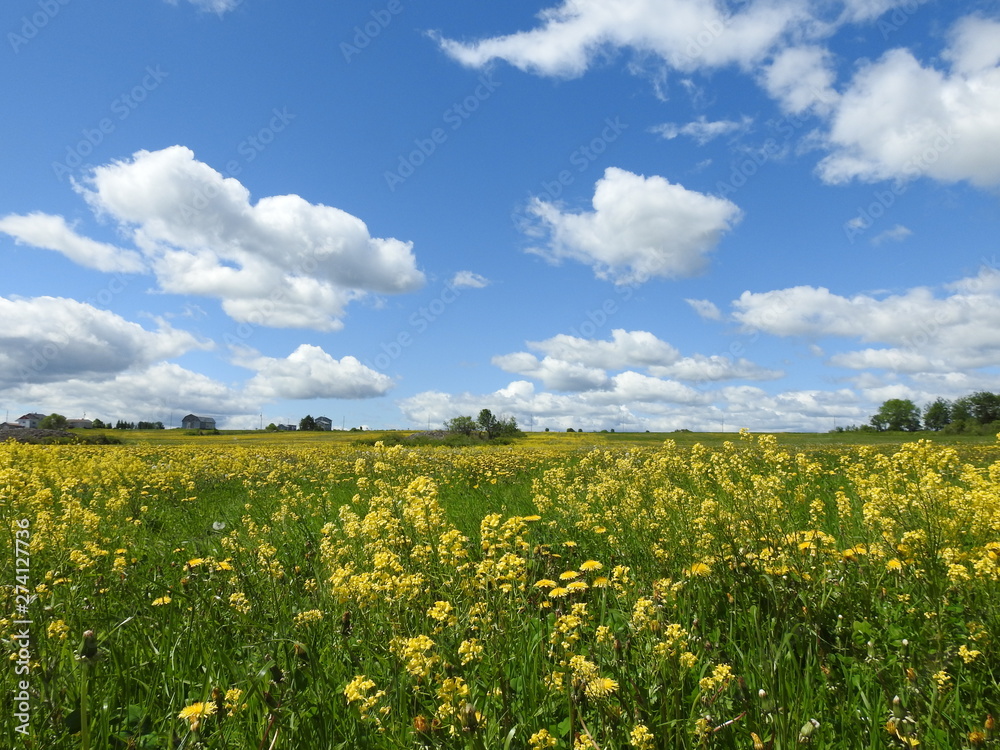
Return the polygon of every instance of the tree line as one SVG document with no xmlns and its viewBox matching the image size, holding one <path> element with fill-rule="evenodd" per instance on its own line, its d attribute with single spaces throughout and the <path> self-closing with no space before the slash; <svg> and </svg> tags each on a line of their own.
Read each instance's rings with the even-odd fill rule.
<svg viewBox="0 0 1000 750">
<path fill-rule="evenodd" d="M 868 425 L 839 428 L 835 431 L 938 431 L 948 434 L 995 434 L 1000 432 L 1000 395 L 987 391 L 979 391 L 953 400 L 938 398 L 921 409 L 910 399 L 890 399 L 884 402 L 876 413 L 872 415 Z"/>
<path fill-rule="evenodd" d="M 519 428 L 514 417 L 497 417 L 488 409 L 483 408 L 475 420 L 470 416 L 459 416 L 446 421 L 444 425 L 447 432 L 470 437 L 476 435 L 487 440 L 494 440 L 500 438 L 510 438 L 523 436 L 523 432 Z"/>
</svg>

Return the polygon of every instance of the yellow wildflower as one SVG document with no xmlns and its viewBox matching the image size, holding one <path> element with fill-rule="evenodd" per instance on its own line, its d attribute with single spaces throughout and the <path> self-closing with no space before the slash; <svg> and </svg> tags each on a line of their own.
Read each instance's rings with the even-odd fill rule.
<svg viewBox="0 0 1000 750">
<path fill-rule="evenodd" d="M 181 720 L 188 720 L 191 731 L 198 731 L 204 718 L 215 713 L 216 709 L 215 703 L 209 702 L 197 702 L 186 707 L 179 713 L 178 718 Z"/>
</svg>

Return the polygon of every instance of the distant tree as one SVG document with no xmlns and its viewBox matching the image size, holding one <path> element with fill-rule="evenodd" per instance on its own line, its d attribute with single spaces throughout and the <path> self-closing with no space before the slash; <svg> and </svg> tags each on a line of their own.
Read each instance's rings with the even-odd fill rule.
<svg viewBox="0 0 1000 750">
<path fill-rule="evenodd" d="M 318 429 L 314 418 L 309 415 L 307 415 L 301 419 L 299 425 L 299 429 L 305 431 L 314 431 Z"/>
<path fill-rule="evenodd" d="M 520 430 L 514 417 L 511 416 L 506 418 L 502 418 L 498 420 L 497 436 L 506 438 L 521 437 L 525 434 Z"/>
<path fill-rule="evenodd" d="M 500 426 L 500 422 L 489 409 L 484 408 L 480 411 L 477 419 L 477 423 L 480 430 L 486 433 L 487 439 L 492 439 L 499 434 Z"/>
<path fill-rule="evenodd" d="M 878 430 L 903 431 L 915 431 L 920 429 L 920 412 L 917 406 L 909 399 L 889 399 L 883 403 L 879 410 L 871 419 L 871 425 Z"/>
<path fill-rule="evenodd" d="M 57 413 L 53 413 L 44 417 L 39 423 L 39 428 L 44 429 L 61 430 L 66 428 L 67 424 L 67 418 L 64 416 Z"/>
<path fill-rule="evenodd" d="M 932 403 L 926 405 L 923 414 L 923 421 L 925 429 L 930 430 L 937 431 L 942 429 L 952 421 L 952 411 L 951 404 L 946 400 L 942 398 L 938 398 Z"/>
<path fill-rule="evenodd" d="M 575 432 L 574 428 L 570 427 L 565 431 L 568 433 L 573 433 Z"/>
<path fill-rule="evenodd" d="M 458 416 L 445 422 L 444 427 L 449 432 L 470 436 L 477 429 L 477 422 L 470 416 Z"/>
<path fill-rule="evenodd" d="M 95 419 L 92 424 L 93 428 L 98 429 L 104 429 L 108 427 L 103 421 L 99 419 Z"/>
<path fill-rule="evenodd" d="M 984 425 L 1000 421 L 1000 396 L 991 392 L 985 391 L 981 391 L 975 393 L 968 397 L 972 419 L 974 419 L 979 425 Z"/>
<path fill-rule="evenodd" d="M 274 423 L 272 422 L 267 425 L 265 429 L 266 432 L 275 432 L 279 430 L 278 426 Z"/>
<path fill-rule="evenodd" d="M 971 396 L 964 396 L 955 400 L 951 406 L 951 418 L 952 422 L 960 422 L 964 423 L 973 421 Z"/>
</svg>

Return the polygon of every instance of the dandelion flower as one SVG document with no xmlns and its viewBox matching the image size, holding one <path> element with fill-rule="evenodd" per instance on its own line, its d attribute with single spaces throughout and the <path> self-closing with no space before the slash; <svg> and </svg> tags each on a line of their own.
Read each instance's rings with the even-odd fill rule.
<svg viewBox="0 0 1000 750">
<path fill-rule="evenodd" d="M 216 709 L 215 703 L 209 702 L 198 702 L 183 708 L 177 717 L 181 720 L 188 720 L 191 731 L 197 731 L 200 727 L 202 719 L 215 713 Z"/>
<path fill-rule="evenodd" d="M 549 598 L 559 598 L 564 596 L 569 593 L 569 589 L 562 587 L 557 587 L 552 589 L 549 593 Z"/>
<path fill-rule="evenodd" d="M 567 585 L 566 589 L 570 592 L 574 592 L 586 590 L 588 586 L 585 582 L 581 581 L 572 581 Z"/>
<path fill-rule="evenodd" d="M 710 566 L 702 562 L 698 562 L 693 564 L 687 573 L 692 576 L 707 576 L 711 571 Z"/>
<path fill-rule="evenodd" d="M 606 576 L 600 576 L 595 578 L 591 585 L 597 588 L 601 588 L 609 586 L 611 582 Z"/>
<path fill-rule="evenodd" d="M 580 575 L 578 571 L 572 570 L 567 570 L 559 575 L 559 579 L 565 581 L 574 579 Z"/>
<path fill-rule="evenodd" d="M 152 601 L 151 606 L 161 606 L 169 604 L 172 600 L 170 596 L 166 595 L 158 598 Z"/>
<path fill-rule="evenodd" d="M 587 560 L 580 565 L 580 570 L 585 572 L 596 571 L 602 569 L 603 565 L 599 562 L 595 560 Z"/>
<path fill-rule="evenodd" d="M 585 694 L 592 699 L 601 699 L 607 697 L 618 689 L 618 682 L 613 679 L 604 677 L 599 677 L 588 682 L 585 688 Z"/>
<path fill-rule="evenodd" d="M 542 588 L 553 588 L 557 586 L 557 584 L 554 580 L 548 579 L 541 579 L 534 584 L 535 587 Z"/>
</svg>

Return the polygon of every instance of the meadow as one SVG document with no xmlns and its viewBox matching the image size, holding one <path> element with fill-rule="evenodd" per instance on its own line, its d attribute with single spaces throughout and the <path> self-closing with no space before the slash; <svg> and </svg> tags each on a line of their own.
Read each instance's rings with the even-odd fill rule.
<svg viewBox="0 0 1000 750">
<path fill-rule="evenodd" d="M 975 748 L 1000 746 L 994 718 L 1000 714 L 1000 449 L 995 439 L 905 440 L 897 436 L 652 435 L 535 433 L 513 445 L 458 449 L 358 443 L 358 434 L 237 433 L 197 436 L 161 431 L 129 435 L 127 445 L 0 445 L 0 509 L 9 542 L 0 561 L 4 656 L 0 726 L 6 746 L 30 748 L 477 748 Z"/>
</svg>

